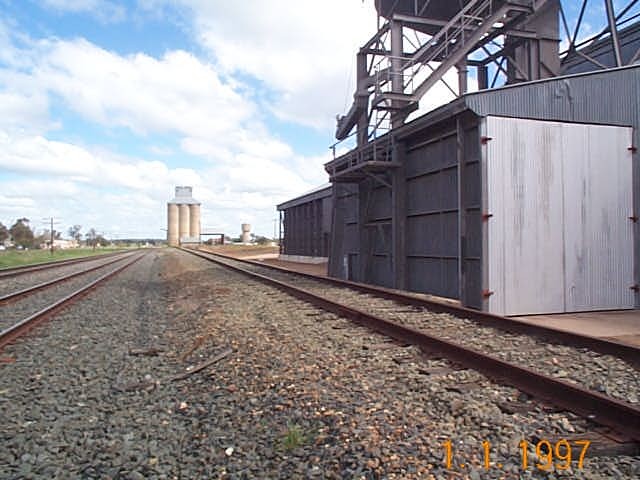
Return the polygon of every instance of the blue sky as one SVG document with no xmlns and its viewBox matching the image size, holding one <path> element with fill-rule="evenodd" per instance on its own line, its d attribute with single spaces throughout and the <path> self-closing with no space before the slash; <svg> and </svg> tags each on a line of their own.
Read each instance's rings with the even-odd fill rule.
<svg viewBox="0 0 640 480">
<path fill-rule="evenodd" d="M 354 88 L 354 61 L 357 48 L 373 34 L 376 22 L 372 0 L 328 0 L 324 2 L 282 0 L 231 2 L 224 0 L 0 0 L 0 221 L 9 227 L 18 217 L 28 217 L 37 229 L 44 228 L 43 217 L 57 217 L 64 232 L 72 224 L 95 229 L 109 237 L 163 237 L 166 202 L 172 197 L 174 185 L 193 185 L 194 196 L 202 202 L 203 228 L 238 235 L 241 223 L 252 223 L 256 234 L 271 235 L 276 204 L 327 182 L 323 164 L 330 159 L 329 146 L 334 141 L 335 115 L 347 111 Z M 596 30 L 602 25 L 603 2 L 591 0 L 585 31 Z M 424 110 L 449 100 L 443 90 L 436 90 L 426 99 Z M 571 20 L 575 18 L 577 2 L 565 2 Z"/>
</svg>

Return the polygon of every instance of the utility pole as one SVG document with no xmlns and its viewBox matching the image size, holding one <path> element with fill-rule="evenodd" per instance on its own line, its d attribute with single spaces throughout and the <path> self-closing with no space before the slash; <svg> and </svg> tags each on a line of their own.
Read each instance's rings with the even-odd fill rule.
<svg viewBox="0 0 640 480">
<path fill-rule="evenodd" d="M 54 217 L 49 217 L 51 218 L 44 218 L 43 221 L 48 223 L 50 226 L 50 252 L 52 256 L 54 253 Z M 59 224 L 59 222 L 55 222 L 55 224 Z"/>
</svg>

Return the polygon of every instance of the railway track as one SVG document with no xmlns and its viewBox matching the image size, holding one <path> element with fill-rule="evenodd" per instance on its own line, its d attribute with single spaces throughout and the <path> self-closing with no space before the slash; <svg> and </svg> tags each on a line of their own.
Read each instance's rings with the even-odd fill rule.
<svg viewBox="0 0 640 480">
<path fill-rule="evenodd" d="M 45 270 L 50 270 L 59 267 L 78 264 L 120 255 L 124 252 L 119 251 L 110 253 L 90 256 L 65 260 L 60 260 L 40 263 L 35 265 L 27 265 L 15 267 L 4 268 L 0 269 L 0 280 L 3 279 L 22 275 Z"/>
<path fill-rule="evenodd" d="M 392 291 L 290 271 L 284 269 L 199 251 L 185 250 L 190 253 L 266 282 L 316 306 L 359 323 L 407 344 L 415 345 L 431 355 L 438 355 L 517 388 L 536 398 L 575 413 L 591 422 L 612 429 L 615 433 L 609 436 L 637 451 L 640 434 L 640 409 L 637 402 L 640 389 L 638 366 L 640 351 L 629 345 L 576 335 L 565 335 L 561 331 L 555 339 L 553 329 L 521 328 L 508 318 L 502 327 L 497 317 L 475 312 L 469 315 L 473 320 L 464 318 L 468 310 L 434 303 Z M 593 374 L 599 364 L 606 365 L 602 369 L 602 385 L 593 383 Z M 478 322 L 478 317 L 486 319 L 490 326 Z M 618 389 L 606 387 L 612 383 L 619 385 Z M 584 345 L 596 345 L 592 351 Z M 590 375 L 584 373 L 591 368 Z M 596 348 L 605 354 L 595 352 Z M 617 353 L 620 358 L 611 357 Z"/>
<path fill-rule="evenodd" d="M 102 261 L 87 268 L 69 273 L 3 294 L 0 298 L 0 349 L 26 333 L 56 313 L 79 299 L 100 284 L 141 259 L 145 253 L 128 253 L 117 253 L 114 259 L 112 254 L 101 258 Z"/>
</svg>

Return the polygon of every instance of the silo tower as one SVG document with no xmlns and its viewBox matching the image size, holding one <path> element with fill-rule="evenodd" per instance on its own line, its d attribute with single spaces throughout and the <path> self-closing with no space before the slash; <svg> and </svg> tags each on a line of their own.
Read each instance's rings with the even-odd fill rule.
<svg viewBox="0 0 640 480">
<path fill-rule="evenodd" d="M 175 189 L 175 197 L 168 204 L 167 210 L 168 214 L 167 241 L 170 246 L 176 246 L 189 243 L 200 243 L 200 203 L 192 197 L 192 187 L 188 186 L 177 186 Z"/>
<path fill-rule="evenodd" d="M 241 242 L 246 244 L 251 242 L 251 235 L 250 233 L 251 229 L 251 225 L 247 223 L 243 223 L 242 225 L 241 223 Z"/>
</svg>

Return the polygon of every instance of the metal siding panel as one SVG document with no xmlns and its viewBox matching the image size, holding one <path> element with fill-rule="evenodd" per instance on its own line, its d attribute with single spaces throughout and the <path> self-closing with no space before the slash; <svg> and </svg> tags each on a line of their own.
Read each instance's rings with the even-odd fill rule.
<svg viewBox="0 0 640 480">
<path fill-rule="evenodd" d="M 447 169 L 440 172 L 440 181 L 441 185 L 440 190 L 440 205 L 443 210 L 458 209 L 458 187 L 457 185 L 458 181 L 457 166 Z"/>
<path fill-rule="evenodd" d="M 319 188 L 311 192 L 304 194 L 303 195 L 287 201 L 276 206 L 278 210 L 286 210 L 294 207 L 298 205 L 304 204 L 317 199 L 324 198 L 332 196 L 333 185 L 328 185 Z"/>
<path fill-rule="evenodd" d="M 411 290 L 422 293 L 428 293 L 437 295 L 441 295 L 444 290 L 441 280 L 442 265 L 440 259 L 422 258 L 409 258 L 407 263 L 410 289 Z"/>
<path fill-rule="evenodd" d="M 424 167 L 423 166 L 421 159 L 424 153 L 424 149 L 418 149 L 407 152 L 405 160 L 405 167 L 407 176 L 409 177 L 421 174 Z"/>
<path fill-rule="evenodd" d="M 343 241 L 344 247 L 344 254 L 351 253 L 359 253 L 358 229 L 356 224 L 349 224 L 344 226 L 344 237 Z"/>
<path fill-rule="evenodd" d="M 458 215 L 458 211 L 443 213 L 440 215 L 440 219 L 442 226 L 442 235 L 439 250 L 443 256 L 452 257 L 458 257 L 458 234 L 459 230 Z"/>
<path fill-rule="evenodd" d="M 579 76 L 562 77 L 467 94 L 463 99 L 468 108 L 481 117 L 492 115 L 533 118 L 537 119 L 628 126 L 633 126 L 633 141 L 635 146 L 640 146 L 640 64 L 628 67 L 595 72 Z M 640 152 L 636 152 L 633 156 L 634 211 L 640 213 L 640 171 Z M 634 257 L 634 283 L 640 283 L 640 254 Z M 640 251 L 640 225 L 635 224 L 633 228 L 634 232 L 634 249 Z M 635 293 L 635 306 L 640 308 L 640 295 Z"/>
<path fill-rule="evenodd" d="M 391 218 L 391 190 L 387 187 L 376 187 L 371 190 L 371 195 L 368 220 L 378 220 Z"/>
<path fill-rule="evenodd" d="M 466 247 L 465 245 L 466 253 L 466 257 L 474 257 L 478 259 L 482 256 L 482 224 L 481 211 L 479 210 L 471 210 L 467 211 L 467 216 Z"/>
<path fill-rule="evenodd" d="M 442 285 L 442 291 L 439 295 L 450 298 L 459 298 L 459 281 L 458 259 L 455 258 L 442 259 L 442 277 L 441 281 Z"/>
<path fill-rule="evenodd" d="M 500 116 L 533 118 L 537 119 L 589 123 L 596 123 L 640 127 L 640 110 L 638 106 L 638 97 L 640 85 L 640 65 L 624 68 L 598 72 L 578 76 L 562 77 L 503 88 L 472 93 L 465 96 L 465 102 L 475 113 L 481 116 L 495 115 Z"/>
<path fill-rule="evenodd" d="M 391 260 L 390 256 L 369 256 L 371 271 L 370 275 L 371 279 L 371 283 L 385 287 L 393 288 L 393 280 Z"/>
<path fill-rule="evenodd" d="M 439 172 L 425 175 L 407 180 L 407 209 L 409 215 L 439 210 L 441 207 L 441 180 Z"/>
<path fill-rule="evenodd" d="M 409 217 L 407 220 L 407 255 L 437 256 L 442 256 L 442 240 L 443 232 L 441 214 L 434 214 L 415 217 Z"/>
<path fill-rule="evenodd" d="M 472 205 L 477 205 L 478 207 L 481 203 L 481 192 L 482 184 L 481 186 L 480 163 L 478 162 L 471 163 L 467 163 L 465 179 L 463 187 L 466 195 L 467 204 L 467 208 Z"/>
<path fill-rule="evenodd" d="M 565 164 L 565 203 L 566 285 L 566 311 L 575 311 L 632 308 L 634 301 L 633 291 L 628 288 L 633 284 L 633 225 L 629 218 L 633 211 L 632 186 L 632 163 L 631 152 L 627 149 L 632 140 L 632 130 L 618 127 L 564 125 L 563 157 Z"/>
<path fill-rule="evenodd" d="M 480 259 L 471 259 L 467 258 L 465 261 L 465 285 L 464 287 L 467 291 L 465 298 L 465 306 L 480 309 L 482 308 L 482 299 L 481 295 L 482 287 L 482 263 Z"/>
<path fill-rule="evenodd" d="M 375 228 L 371 228 L 372 235 L 373 241 L 372 250 L 373 254 L 391 255 L 391 224 L 387 225 L 380 225 Z"/>
<path fill-rule="evenodd" d="M 461 286 L 462 290 L 459 295 L 464 305 L 474 308 L 482 309 L 482 257 L 483 235 L 481 211 L 482 205 L 482 171 L 481 166 L 482 152 L 480 140 L 480 125 L 474 124 L 469 128 L 465 128 L 462 141 L 464 153 L 463 184 L 460 188 L 464 191 L 463 199 L 464 203 L 461 207 L 464 217 L 464 237 L 459 241 L 463 242 L 461 251 L 462 271 Z"/>
<path fill-rule="evenodd" d="M 487 147 L 487 207 L 492 216 L 487 226 L 488 286 L 494 292 L 487 302 L 489 311 L 507 315 L 629 308 L 634 306 L 634 296 L 629 287 L 633 282 L 633 225 L 628 218 L 633 210 L 632 163 L 631 152 L 627 150 L 632 138 L 632 129 L 626 128 L 488 117 L 487 133 L 492 139 Z"/>
<path fill-rule="evenodd" d="M 322 229 L 324 233 L 329 233 L 331 229 L 333 198 L 330 196 L 322 199 Z"/>
<path fill-rule="evenodd" d="M 451 298 L 458 298 L 458 290 L 457 259 L 425 258 L 414 258 L 410 257 L 407 262 L 408 280 L 407 288 L 411 291 L 441 296 Z"/>
<path fill-rule="evenodd" d="M 458 160 L 457 155 L 457 135 L 451 135 L 441 140 L 441 153 L 442 158 L 441 160 L 443 168 L 452 167 L 458 166 L 457 165 Z"/>
<path fill-rule="evenodd" d="M 561 139 L 558 124 L 525 120 L 489 117 L 487 121 L 487 135 L 492 138 L 487 147 L 487 174 L 488 212 L 493 214 L 488 223 L 489 287 L 494 293 L 489 299 L 489 311 L 501 314 L 545 313 L 564 310 L 564 293 L 561 287 L 563 277 L 562 246 L 562 204 Z"/>
</svg>

